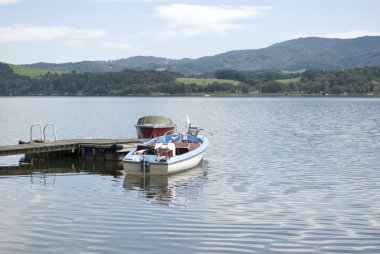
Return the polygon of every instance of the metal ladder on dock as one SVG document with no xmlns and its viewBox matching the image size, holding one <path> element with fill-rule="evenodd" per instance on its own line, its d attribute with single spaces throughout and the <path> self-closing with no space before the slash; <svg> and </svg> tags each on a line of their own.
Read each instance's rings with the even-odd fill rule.
<svg viewBox="0 0 380 254">
<path fill-rule="evenodd" d="M 35 123 L 31 125 L 30 130 L 30 143 L 39 142 L 46 142 L 46 130 L 48 126 L 51 126 L 53 128 L 54 134 L 54 140 L 56 143 L 57 139 L 57 135 L 55 125 L 52 123 L 47 123 L 42 130 L 42 125 L 39 123 Z M 33 128 L 36 127 L 34 126 L 39 127 L 40 133 L 40 139 L 33 139 Z"/>
</svg>

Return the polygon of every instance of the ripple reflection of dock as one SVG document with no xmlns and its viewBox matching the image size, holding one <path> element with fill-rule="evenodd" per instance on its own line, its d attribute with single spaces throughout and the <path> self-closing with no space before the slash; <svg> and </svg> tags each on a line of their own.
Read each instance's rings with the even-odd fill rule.
<svg viewBox="0 0 380 254">
<path fill-rule="evenodd" d="M 122 161 L 113 161 L 99 160 L 91 158 L 73 157 L 67 157 L 65 158 L 33 158 L 29 163 L 22 162 L 17 166 L 0 166 L 0 176 L 23 175 L 32 175 L 36 173 L 47 174 L 61 174 L 59 175 L 76 174 L 84 173 L 91 174 L 97 174 L 118 176 L 122 175 Z"/>
</svg>

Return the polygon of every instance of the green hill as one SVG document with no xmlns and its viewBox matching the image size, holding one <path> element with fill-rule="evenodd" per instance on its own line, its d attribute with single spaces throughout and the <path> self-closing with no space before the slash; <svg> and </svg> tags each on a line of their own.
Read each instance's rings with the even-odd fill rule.
<svg viewBox="0 0 380 254">
<path fill-rule="evenodd" d="M 15 73 L 22 76 L 25 76 L 33 78 L 37 78 L 50 72 L 50 73 L 54 74 L 55 73 L 60 75 L 66 73 L 68 73 L 68 71 L 53 70 L 39 69 L 29 67 L 18 65 L 11 64 L 7 64 L 14 72 Z"/>
<path fill-rule="evenodd" d="M 272 70 L 282 70 L 295 71 L 303 69 L 313 69 L 336 70 L 369 66 L 380 66 L 380 36 L 367 36 L 353 39 L 333 39 L 312 37 L 295 39 L 275 44 L 266 48 L 260 49 L 235 50 L 213 56 L 202 57 L 197 59 L 184 59 L 176 60 L 164 58 L 147 56 L 138 56 L 125 59 L 110 61 L 86 61 L 74 63 L 64 63 L 60 64 L 40 63 L 25 66 L 41 69 L 60 70 L 83 72 L 95 72 L 118 71 L 122 70 L 126 68 L 133 69 L 164 69 L 185 74 L 191 74 L 208 73 L 223 69 L 231 69 L 243 71 Z"/>
</svg>

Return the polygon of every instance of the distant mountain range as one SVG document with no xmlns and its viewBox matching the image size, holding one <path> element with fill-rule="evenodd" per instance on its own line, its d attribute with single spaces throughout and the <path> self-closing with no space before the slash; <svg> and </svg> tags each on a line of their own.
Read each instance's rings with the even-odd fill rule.
<svg viewBox="0 0 380 254">
<path fill-rule="evenodd" d="M 272 45 L 262 49 L 258 49 L 236 50 L 212 56 L 208 56 L 195 59 L 184 59 L 176 60 L 159 57 L 145 56 L 137 56 L 124 59 L 109 61 L 85 61 L 81 62 L 56 64 L 50 63 L 39 63 L 24 65 L 32 68 L 69 71 L 86 72 L 96 72 L 119 71 L 125 69 L 163 69 L 188 74 L 207 73 L 222 69 L 232 69 L 246 71 L 267 70 L 271 69 L 293 71 L 304 69 L 323 69 L 330 70 L 351 68 L 369 66 L 380 66 L 380 36 L 368 36 L 352 39 L 333 39 L 313 37 L 294 39 Z"/>
</svg>

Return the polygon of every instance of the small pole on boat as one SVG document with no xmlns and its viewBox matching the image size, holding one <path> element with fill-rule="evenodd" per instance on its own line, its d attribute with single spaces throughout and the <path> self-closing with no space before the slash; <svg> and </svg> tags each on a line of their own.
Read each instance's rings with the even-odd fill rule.
<svg viewBox="0 0 380 254">
<path fill-rule="evenodd" d="M 145 156 L 143 156 L 142 167 L 143 165 L 143 172 L 144 182 L 145 180 L 146 166 L 145 160 Z"/>
<path fill-rule="evenodd" d="M 143 179 L 143 188 L 145 191 L 146 182 L 145 184 L 146 178 L 146 165 L 145 156 L 143 155 L 142 163 Z"/>
</svg>

